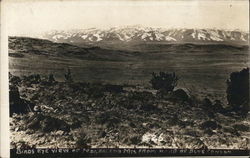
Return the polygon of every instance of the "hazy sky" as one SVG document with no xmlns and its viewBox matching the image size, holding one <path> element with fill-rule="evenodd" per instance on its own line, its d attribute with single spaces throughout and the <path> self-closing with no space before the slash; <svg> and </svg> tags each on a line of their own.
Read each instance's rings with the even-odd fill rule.
<svg viewBox="0 0 250 158">
<path fill-rule="evenodd" d="M 120 0 L 110 1 L 101 0 L 97 1 L 87 1 L 73 0 L 69 1 L 63 0 L 38 0 L 3 0 L 4 14 L 7 20 L 5 24 L 6 24 L 10 35 L 31 34 L 40 33 L 54 29 L 58 30 L 79 29 L 94 27 L 100 28 L 127 25 L 134 25 L 139 24 L 143 26 L 174 28 L 208 28 L 237 29 L 248 31 L 249 27 L 249 4 L 248 0 L 234 0 L 236 1 L 228 0 L 199 0 L 189 0 L 184 1 L 164 0 L 158 1 L 154 0 L 141 1 L 143 0 L 135 1 L 130 0 L 124 1 Z"/>
</svg>

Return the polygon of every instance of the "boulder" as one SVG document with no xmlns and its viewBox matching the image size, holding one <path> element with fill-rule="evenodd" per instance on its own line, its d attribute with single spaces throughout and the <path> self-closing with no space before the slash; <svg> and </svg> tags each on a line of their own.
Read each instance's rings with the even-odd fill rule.
<svg viewBox="0 0 250 158">
<path fill-rule="evenodd" d="M 201 101 L 203 102 L 201 103 L 203 107 L 207 108 L 211 108 L 212 104 L 211 100 L 207 98 L 205 98 Z"/>
<path fill-rule="evenodd" d="M 182 89 L 178 89 L 174 91 L 173 91 L 170 96 L 170 98 L 176 101 L 188 101 L 189 99 L 189 95 L 186 93 L 187 92 Z"/>
</svg>

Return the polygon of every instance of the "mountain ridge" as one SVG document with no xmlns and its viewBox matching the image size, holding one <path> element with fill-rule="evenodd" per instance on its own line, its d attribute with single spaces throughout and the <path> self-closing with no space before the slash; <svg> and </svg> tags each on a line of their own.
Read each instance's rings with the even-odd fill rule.
<svg viewBox="0 0 250 158">
<path fill-rule="evenodd" d="M 113 50 L 97 47 L 82 47 L 66 43 L 55 43 L 55 42 L 44 39 L 33 38 L 29 37 L 25 37 L 9 36 L 8 40 L 9 42 L 9 56 L 14 57 L 22 57 L 26 55 L 40 55 L 54 57 L 78 58 L 85 60 L 96 60 L 103 61 L 101 60 L 118 61 L 123 61 L 128 59 L 129 58 L 131 60 L 130 56 L 132 56 L 135 61 L 137 54 L 132 52 L 125 51 L 119 50 Z"/>
<path fill-rule="evenodd" d="M 131 26 L 126 26 L 122 27 L 114 27 L 107 29 L 99 29 L 95 28 L 74 30 L 68 31 L 56 31 L 48 32 L 43 35 L 43 38 L 48 39 L 55 42 L 76 43 L 93 43 L 91 44 L 99 43 L 118 42 L 122 43 L 137 42 L 153 42 L 160 43 L 158 42 L 173 43 L 221 43 L 234 44 L 247 45 L 249 40 L 249 34 L 245 32 L 237 30 L 231 31 L 227 30 L 213 29 L 175 29 L 155 28 L 151 27 Z"/>
</svg>

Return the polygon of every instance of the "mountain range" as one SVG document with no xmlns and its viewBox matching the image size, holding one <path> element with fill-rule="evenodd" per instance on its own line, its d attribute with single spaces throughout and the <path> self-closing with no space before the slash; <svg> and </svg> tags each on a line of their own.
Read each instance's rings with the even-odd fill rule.
<svg viewBox="0 0 250 158">
<path fill-rule="evenodd" d="M 229 31 L 230 30 L 208 29 L 171 29 L 159 28 L 136 26 L 125 26 L 123 27 L 115 27 L 107 29 L 99 29 L 95 28 L 75 30 L 65 31 L 54 31 L 48 32 L 43 35 L 43 38 L 50 40 L 54 42 L 75 43 L 95 44 L 102 43 L 111 43 L 109 42 L 116 43 L 116 42 L 123 43 L 132 43 L 136 42 L 142 43 L 149 42 L 153 42 L 162 43 L 160 42 L 169 43 L 217 43 L 236 44 L 247 45 L 249 40 L 249 33 L 237 30 Z"/>
</svg>

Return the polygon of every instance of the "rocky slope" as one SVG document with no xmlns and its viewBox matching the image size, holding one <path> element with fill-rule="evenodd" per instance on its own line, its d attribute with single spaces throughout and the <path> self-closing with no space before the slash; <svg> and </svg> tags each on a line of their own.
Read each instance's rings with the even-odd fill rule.
<svg viewBox="0 0 250 158">
<path fill-rule="evenodd" d="M 19 95 L 11 95 L 12 107 L 16 104 L 15 100 L 25 100 L 35 105 L 34 110 L 19 113 L 15 110 L 10 119 L 11 141 L 11 148 L 18 148 L 41 147 L 53 148 L 62 147 L 74 148 L 103 147 L 113 148 L 118 147 L 132 147 L 175 148 L 204 149 L 249 149 L 249 117 L 242 117 L 238 114 L 234 112 L 226 112 L 223 104 L 218 101 L 210 101 L 209 99 L 197 100 L 191 97 L 187 98 L 175 93 L 182 90 L 175 90 L 172 94 L 161 97 L 149 89 L 141 88 L 133 86 L 94 84 L 82 83 L 56 82 L 43 76 L 41 78 L 37 75 L 28 76 L 20 78 L 10 75 L 10 85 L 16 87 L 15 89 L 10 89 L 10 94 L 15 94 L 18 89 Z M 21 105 L 25 107 L 29 106 Z"/>
</svg>

